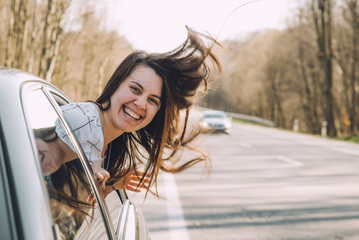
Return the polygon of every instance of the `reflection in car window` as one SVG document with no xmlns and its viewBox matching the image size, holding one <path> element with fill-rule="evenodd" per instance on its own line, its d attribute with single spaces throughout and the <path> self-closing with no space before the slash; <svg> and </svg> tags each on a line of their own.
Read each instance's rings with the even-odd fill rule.
<svg viewBox="0 0 359 240">
<path fill-rule="evenodd" d="M 63 155 L 61 151 L 61 146 L 62 142 L 58 137 L 55 131 L 55 122 L 58 118 L 57 114 L 46 97 L 40 89 L 28 92 L 23 95 L 23 105 L 29 124 L 34 131 L 35 141 L 38 153 L 39 164 L 43 173 L 45 186 L 48 191 L 49 203 L 54 223 L 57 224 L 63 239 L 107 239 L 107 235 L 103 220 L 100 214 L 96 213 L 96 205 L 95 207 L 87 201 L 90 194 L 92 193 L 87 176 L 81 162 L 77 159 L 63 164 Z"/>
</svg>

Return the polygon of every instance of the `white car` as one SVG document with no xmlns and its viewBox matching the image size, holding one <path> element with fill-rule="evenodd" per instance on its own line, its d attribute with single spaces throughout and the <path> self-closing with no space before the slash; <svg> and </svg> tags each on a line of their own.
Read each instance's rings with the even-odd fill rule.
<svg viewBox="0 0 359 240">
<path fill-rule="evenodd" d="M 222 132 L 228 134 L 231 132 L 232 123 L 231 122 L 231 118 L 229 118 L 225 112 L 217 110 L 206 110 L 205 112 L 204 110 L 201 120 L 203 132 Z"/>
<path fill-rule="evenodd" d="M 1 239 L 33 239 L 40 240 L 63 239 L 125 239 L 130 240 L 134 239 L 145 240 L 150 239 L 144 219 L 140 211 L 131 201 L 124 190 L 114 191 L 103 199 L 100 189 L 81 147 L 70 129 L 66 130 L 68 135 L 73 137 L 71 141 L 78 155 L 78 159 L 62 165 L 60 169 L 50 175 L 44 174 L 41 167 L 42 155 L 37 147 L 40 140 L 50 142 L 55 138 L 52 131 L 57 118 L 65 125 L 59 106 L 70 102 L 70 99 L 54 86 L 33 75 L 14 69 L 0 67 L 0 210 L 0 225 Z M 95 197 L 96 205 L 85 204 L 90 194 Z"/>
</svg>

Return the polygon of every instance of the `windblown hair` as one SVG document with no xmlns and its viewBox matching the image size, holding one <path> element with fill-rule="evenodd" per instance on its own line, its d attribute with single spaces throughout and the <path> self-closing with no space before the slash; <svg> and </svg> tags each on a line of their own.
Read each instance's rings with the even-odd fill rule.
<svg viewBox="0 0 359 240">
<path fill-rule="evenodd" d="M 207 59 L 212 60 L 212 64 L 221 72 L 221 64 L 213 52 L 213 47 L 219 44 L 216 40 L 209 36 L 199 33 L 187 28 L 188 32 L 188 36 L 185 42 L 177 48 L 171 51 L 164 53 L 150 53 L 143 51 L 135 51 L 125 58 L 123 62 L 117 68 L 105 87 L 102 93 L 96 101 L 97 105 L 104 111 L 107 111 L 111 106 L 110 98 L 121 84 L 134 70 L 137 66 L 146 66 L 151 68 L 163 79 L 161 98 L 161 107 L 152 121 L 145 127 L 135 132 L 128 132 L 124 133 L 109 144 L 107 155 L 104 164 L 111 176 L 120 173 L 126 174 L 131 167 L 136 167 L 136 161 L 140 161 L 144 156 L 147 160 L 145 168 L 145 172 L 151 174 L 151 185 L 157 183 L 157 176 L 160 169 L 169 172 L 178 172 L 188 168 L 198 162 L 208 159 L 208 157 L 204 154 L 197 158 L 190 160 L 179 166 L 173 166 L 173 164 L 166 164 L 166 161 L 170 161 L 179 149 L 187 146 L 188 142 L 194 138 L 197 134 L 184 138 L 188 121 L 189 111 L 194 102 L 194 98 L 201 85 L 206 92 L 208 85 L 208 81 L 211 75 L 211 69 Z M 185 111 L 184 123 L 180 122 L 180 112 Z M 139 146 L 146 150 L 146 154 L 141 153 Z M 169 156 L 163 155 L 165 150 L 170 152 Z"/>
</svg>

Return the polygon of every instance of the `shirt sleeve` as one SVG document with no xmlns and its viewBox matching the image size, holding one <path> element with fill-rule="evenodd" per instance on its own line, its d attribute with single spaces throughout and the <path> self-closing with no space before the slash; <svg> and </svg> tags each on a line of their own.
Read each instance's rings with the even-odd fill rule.
<svg viewBox="0 0 359 240">
<path fill-rule="evenodd" d="M 88 160 L 92 163 L 99 161 L 102 163 L 102 159 L 101 154 L 103 148 L 104 142 L 100 119 L 98 111 L 95 105 L 91 103 L 71 103 L 60 107 L 64 118 L 70 127 L 80 145 L 81 145 L 86 156 Z M 56 124 L 56 132 L 59 138 L 64 142 L 75 152 L 76 152 L 67 133 L 64 128 L 59 119 L 57 119 Z"/>
</svg>

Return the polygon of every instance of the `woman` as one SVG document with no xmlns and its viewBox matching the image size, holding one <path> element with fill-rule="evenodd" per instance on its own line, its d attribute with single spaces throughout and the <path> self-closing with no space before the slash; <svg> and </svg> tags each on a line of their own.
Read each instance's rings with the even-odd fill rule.
<svg viewBox="0 0 359 240">
<path fill-rule="evenodd" d="M 139 191 L 139 187 L 147 188 L 156 183 L 159 169 L 171 172 L 177 172 L 185 169 L 198 162 L 206 159 L 206 155 L 191 160 L 178 167 L 174 167 L 167 163 L 180 148 L 186 147 L 188 142 L 184 139 L 190 107 L 194 104 L 194 97 L 202 84 L 206 91 L 211 71 L 206 59 L 211 59 L 220 72 L 221 66 L 212 49 L 217 42 L 212 38 L 187 28 L 188 32 L 188 38 L 181 46 L 170 52 L 157 54 L 140 51 L 136 51 L 131 54 L 119 65 L 105 87 L 102 93 L 95 102 L 75 103 L 62 107 L 63 114 L 83 147 L 97 178 L 103 187 L 105 196 L 114 189 L 122 188 Z M 55 131 L 63 142 L 64 162 L 70 161 L 76 157 L 66 134 L 58 123 Z M 138 172 L 136 163 L 147 158 L 143 172 Z M 180 123 L 180 113 L 183 109 L 185 113 L 184 123 Z M 167 158 L 163 154 L 165 149 L 170 152 Z M 194 135 L 188 139 L 193 139 Z"/>
</svg>

